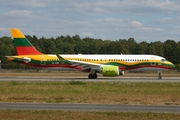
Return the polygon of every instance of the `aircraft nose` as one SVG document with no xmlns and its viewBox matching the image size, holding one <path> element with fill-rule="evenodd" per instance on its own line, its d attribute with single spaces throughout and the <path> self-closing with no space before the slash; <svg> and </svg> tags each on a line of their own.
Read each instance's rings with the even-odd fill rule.
<svg viewBox="0 0 180 120">
<path fill-rule="evenodd" d="M 172 63 L 170 61 L 169 67 L 171 67 L 171 69 L 175 69 L 176 66 Z"/>
<path fill-rule="evenodd" d="M 176 66 L 173 64 L 172 63 L 172 67 L 174 70 Z"/>
</svg>

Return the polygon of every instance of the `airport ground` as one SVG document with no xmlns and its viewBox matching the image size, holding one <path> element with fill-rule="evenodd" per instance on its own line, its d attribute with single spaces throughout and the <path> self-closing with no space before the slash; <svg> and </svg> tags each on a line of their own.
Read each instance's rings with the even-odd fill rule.
<svg viewBox="0 0 180 120">
<path fill-rule="evenodd" d="M 0 70 L 0 76 L 28 76 L 32 77 L 33 76 L 50 77 L 59 77 L 63 76 L 67 77 L 76 78 L 79 76 L 85 78 L 87 78 L 88 74 L 89 73 L 84 72 L 74 71 L 61 71 L 45 70 L 38 70 L 38 71 L 34 69 L 35 70 L 20 70 L 16 69 L 18 70 Z M 158 75 L 159 74 L 155 71 L 156 72 L 128 72 L 127 70 L 123 76 L 119 76 L 119 78 L 124 77 L 157 77 Z M 165 77 L 180 77 L 180 72 L 174 71 L 164 71 L 166 72 L 162 72 L 162 76 Z M 102 77 L 102 74 L 98 74 L 99 77 Z"/>
<path fill-rule="evenodd" d="M 0 71 L 0 77 L 3 78 L 5 77 L 12 78 L 12 81 L 1 81 L 0 86 L 1 102 L 13 102 L 44 103 L 75 103 L 108 104 L 127 104 L 166 105 L 166 106 L 171 105 L 180 106 L 180 83 L 178 82 L 139 82 L 124 82 L 120 81 L 112 82 L 106 82 L 102 81 L 96 82 L 87 82 L 83 81 L 87 78 L 87 73 L 70 72 L 48 71 L 41 71 L 37 72 L 33 71 Z M 85 111 L 67 111 L 37 110 L 0 110 L 0 118 L 3 119 L 7 118 L 12 119 L 39 119 L 44 117 L 44 119 L 82 119 L 86 120 L 93 119 L 113 120 L 120 119 L 144 119 L 142 120 L 151 119 L 163 120 L 166 119 L 179 119 L 180 115 L 179 113 L 170 113 L 134 112 L 115 112 L 111 111 L 107 112 L 101 112 L 93 111 L 89 112 Z M 13 78 L 18 78 L 22 80 L 24 77 L 37 78 L 58 78 L 62 78 L 67 77 L 71 79 L 76 78 L 75 81 L 71 81 L 65 82 L 64 80 L 60 82 L 58 81 L 47 81 L 43 82 L 42 79 L 39 81 L 13 81 Z M 118 77 L 118 79 L 124 78 L 137 79 L 142 77 L 156 79 L 157 73 L 153 73 L 127 73 L 122 77 Z M 175 72 L 166 72 L 162 74 L 164 78 L 176 78 L 180 77 L 179 73 Z M 83 80 L 78 82 L 78 78 L 83 78 Z M 102 75 L 98 77 L 103 78 Z"/>
</svg>

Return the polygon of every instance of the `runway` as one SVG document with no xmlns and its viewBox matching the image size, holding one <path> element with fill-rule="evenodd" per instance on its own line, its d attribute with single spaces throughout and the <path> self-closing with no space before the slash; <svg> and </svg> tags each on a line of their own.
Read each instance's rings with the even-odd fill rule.
<svg viewBox="0 0 180 120">
<path fill-rule="evenodd" d="M 125 112 L 154 112 L 171 113 L 180 113 L 180 106 L 161 106 L 143 105 L 123 105 L 99 104 L 47 104 L 41 103 L 43 104 L 35 103 L 0 103 L 0 109 L 4 109 L 25 110 L 56 110 L 73 111 L 108 111 Z"/>
<path fill-rule="evenodd" d="M 96 79 L 89 79 L 85 77 L 66 77 L 62 76 L 56 77 L 48 76 L 50 77 L 45 76 L 47 77 L 41 76 L 33 76 L 35 77 L 31 76 L 0 76 L 0 81 L 55 81 L 64 82 L 75 81 L 92 82 L 119 82 L 117 81 L 122 82 L 180 82 L 180 77 L 165 77 L 162 79 L 158 79 L 154 77 L 112 77 L 114 78 L 110 77 L 100 77 Z"/>
</svg>

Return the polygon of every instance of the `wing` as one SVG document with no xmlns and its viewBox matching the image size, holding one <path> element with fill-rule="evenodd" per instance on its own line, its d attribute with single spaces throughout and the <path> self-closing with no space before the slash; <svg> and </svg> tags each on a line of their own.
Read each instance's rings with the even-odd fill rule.
<svg viewBox="0 0 180 120">
<path fill-rule="evenodd" d="M 83 71 L 85 71 L 89 69 L 94 70 L 95 70 L 99 71 L 102 65 L 103 64 L 89 63 L 91 62 L 82 61 L 72 60 L 68 60 L 71 64 L 71 66 L 77 66 L 77 68 L 79 68 Z M 57 54 L 56 55 L 59 59 L 60 60 L 65 60 L 63 57 Z"/>
<path fill-rule="evenodd" d="M 71 66 L 78 66 L 78 68 L 82 68 L 82 71 L 86 70 L 91 68 L 91 70 L 100 70 L 100 69 L 102 65 L 100 64 L 93 63 L 81 61 L 71 60 L 68 61 L 73 65 Z"/>
</svg>

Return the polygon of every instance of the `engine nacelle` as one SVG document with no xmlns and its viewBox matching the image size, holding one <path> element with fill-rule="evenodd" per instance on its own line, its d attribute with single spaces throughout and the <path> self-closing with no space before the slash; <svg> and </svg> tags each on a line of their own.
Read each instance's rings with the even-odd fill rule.
<svg viewBox="0 0 180 120">
<path fill-rule="evenodd" d="M 103 76 L 108 77 L 112 77 L 119 76 L 120 71 L 119 73 L 119 67 L 117 66 L 103 66 L 101 70 L 101 74 L 102 72 Z"/>
</svg>

